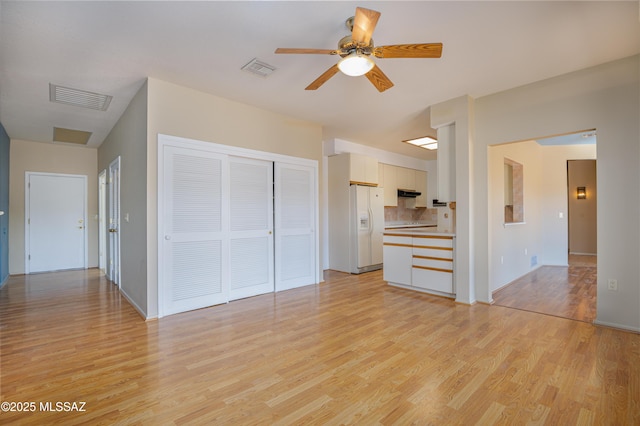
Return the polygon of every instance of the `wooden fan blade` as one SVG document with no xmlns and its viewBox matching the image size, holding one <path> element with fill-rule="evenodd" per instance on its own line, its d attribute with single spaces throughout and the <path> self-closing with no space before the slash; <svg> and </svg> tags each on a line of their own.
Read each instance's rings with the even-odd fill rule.
<svg viewBox="0 0 640 426">
<path fill-rule="evenodd" d="M 308 86 L 304 90 L 316 90 L 326 82 L 332 77 L 339 71 L 337 64 L 335 64 L 320 76 Z"/>
<path fill-rule="evenodd" d="M 385 75 L 377 65 L 373 65 L 375 66 L 365 75 L 374 86 L 381 92 L 382 92 L 394 86 L 390 79 Z"/>
<path fill-rule="evenodd" d="M 354 19 L 352 33 L 352 40 L 365 46 L 369 45 L 372 35 L 381 13 L 373 10 L 357 7 Z"/>
<path fill-rule="evenodd" d="M 381 46 L 374 48 L 373 53 L 377 58 L 440 58 L 442 53 L 442 43 L 428 43 L 424 44 L 407 44 L 397 45 Z"/>
<path fill-rule="evenodd" d="M 333 54 L 337 54 L 337 50 L 324 49 L 320 49 L 298 48 L 277 48 L 275 51 L 276 54 Z"/>
</svg>

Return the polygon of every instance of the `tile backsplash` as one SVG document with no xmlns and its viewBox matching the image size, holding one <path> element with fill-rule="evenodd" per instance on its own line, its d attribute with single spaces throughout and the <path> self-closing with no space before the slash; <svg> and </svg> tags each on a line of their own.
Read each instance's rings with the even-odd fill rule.
<svg viewBox="0 0 640 426">
<path fill-rule="evenodd" d="M 433 224 L 437 223 L 437 209 L 435 208 L 430 209 L 423 207 L 413 208 L 415 207 L 407 207 L 415 203 L 415 201 L 407 198 L 400 197 L 398 200 L 398 206 L 390 207 L 386 206 L 384 207 L 385 223 L 396 222 L 425 221 Z"/>
</svg>

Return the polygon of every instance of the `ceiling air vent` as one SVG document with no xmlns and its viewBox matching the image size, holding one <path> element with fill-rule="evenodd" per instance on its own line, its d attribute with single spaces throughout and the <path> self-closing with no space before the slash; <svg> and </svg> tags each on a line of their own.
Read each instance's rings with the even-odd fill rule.
<svg viewBox="0 0 640 426">
<path fill-rule="evenodd" d="M 93 132 L 89 132 L 71 129 L 54 127 L 53 140 L 55 142 L 73 143 L 74 144 L 86 145 Z"/>
<path fill-rule="evenodd" d="M 255 58 L 241 68 L 243 70 L 265 78 L 272 74 L 276 69 L 274 66 L 270 65 L 258 60 L 259 59 Z"/>
<path fill-rule="evenodd" d="M 106 111 L 112 99 L 112 96 L 60 86 L 50 83 L 50 101 L 53 102 L 76 106 L 91 109 L 103 111 Z"/>
</svg>

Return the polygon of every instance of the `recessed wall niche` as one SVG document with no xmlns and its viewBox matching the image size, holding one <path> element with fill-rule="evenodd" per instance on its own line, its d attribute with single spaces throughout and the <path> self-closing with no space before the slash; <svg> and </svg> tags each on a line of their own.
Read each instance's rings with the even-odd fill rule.
<svg viewBox="0 0 640 426">
<path fill-rule="evenodd" d="M 524 198 L 523 189 L 523 165 L 508 158 L 504 158 L 504 223 L 515 223 L 524 222 L 524 209 L 523 202 Z"/>
</svg>

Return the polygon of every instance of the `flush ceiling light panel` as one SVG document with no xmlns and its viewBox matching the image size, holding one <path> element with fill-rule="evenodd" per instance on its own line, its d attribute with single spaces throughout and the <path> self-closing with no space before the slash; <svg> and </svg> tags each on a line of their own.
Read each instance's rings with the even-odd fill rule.
<svg viewBox="0 0 640 426">
<path fill-rule="evenodd" d="M 402 141 L 406 143 L 407 143 L 423 148 L 431 150 L 436 150 L 438 146 L 437 141 L 437 140 L 431 137 L 427 136 L 415 139 L 408 140 Z"/>
<path fill-rule="evenodd" d="M 276 69 L 275 67 L 259 60 L 255 58 L 241 68 L 243 70 L 265 78 L 271 75 Z"/>
<path fill-rule="evenodd" d="M 61 86 L 50 83 L 50 101 L 52 102 L 59 103 L 97 110 L 106 111 L 112 99 L 112 96 L 76 89 Z"/>
<path fill-rule="evenodd" d="M 71 129 L 54 127 L 53 137 L 53 141 L 55 142 L 74 143 L 72 144 L 86 145 L 93 132 L 89 132 Z"/>
</svg>

